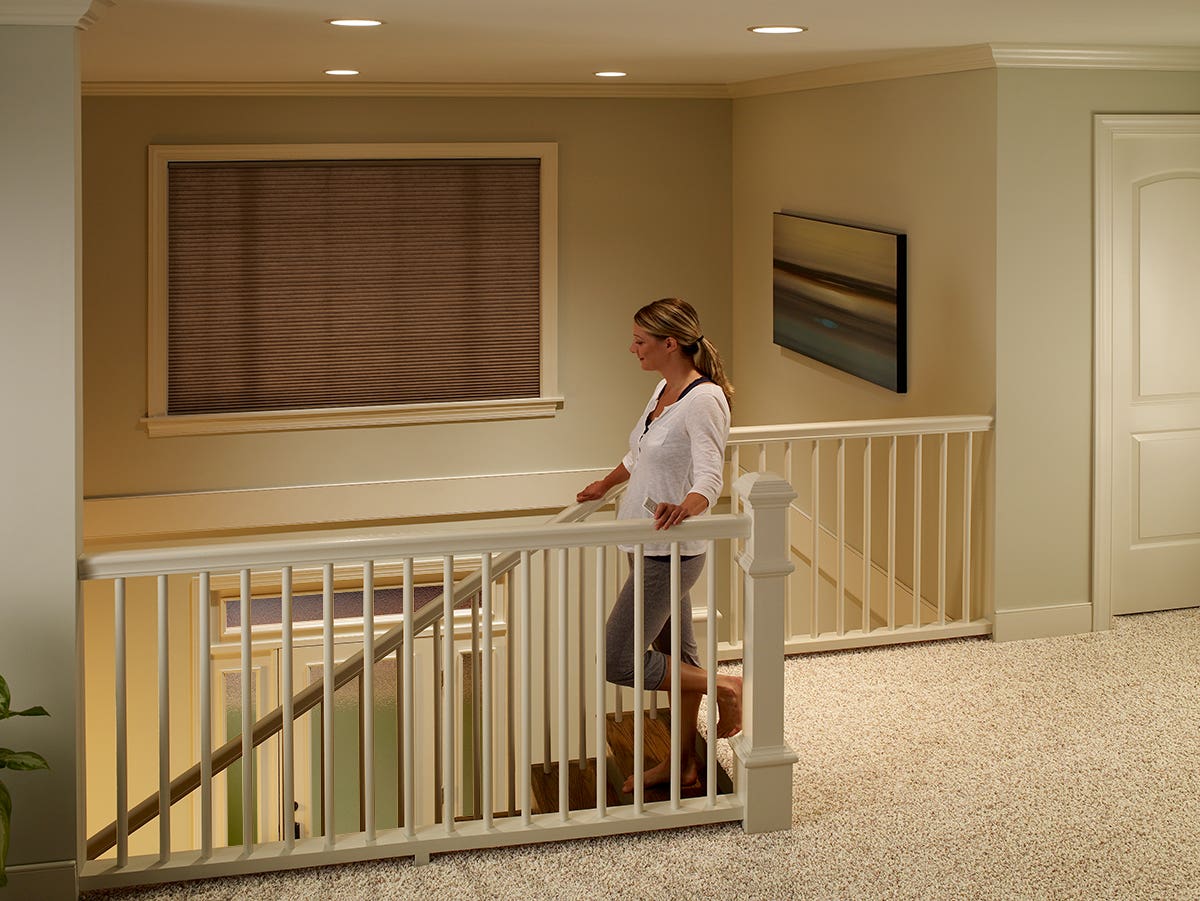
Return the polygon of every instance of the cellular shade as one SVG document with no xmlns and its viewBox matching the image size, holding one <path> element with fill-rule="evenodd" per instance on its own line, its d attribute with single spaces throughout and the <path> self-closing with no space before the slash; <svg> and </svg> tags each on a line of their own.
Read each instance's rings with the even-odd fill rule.
<svg viewBox="0 0 1200 901">
<path fill-rule="evenodd" d="M 537 159 L 171 162 L 168 171 L 168 411 L 170 415 L 442 402 L 538 397 L 540 389 L 540 165 Z"/>
</svg>

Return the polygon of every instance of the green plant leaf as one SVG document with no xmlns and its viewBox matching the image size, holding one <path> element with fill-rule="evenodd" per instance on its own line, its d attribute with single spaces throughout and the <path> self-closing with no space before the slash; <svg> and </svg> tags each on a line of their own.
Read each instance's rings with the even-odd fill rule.
<svg viewBox="0 0 1200 901">
<path fill-rule="evenodd" d="M 0 719 L 19 716 L 50 716 L 49 712 L 43 707 L 39 705 L 19 711 L 14 711 L 10 710 L 5 712 L 6 716 L 0 716 Z"/>
<path fill-rule="evenodd" d="M 49 764 L 41 755 L 31 751 L 14 751 L 4 748 L 0 748 L 0 768 L 6 768 L 16 771 L 28 771 L 44 769 L 49 769 Z"/>
<path fill-rule="evenodd" d="M 9 845 L 9 840 L 12 804 L 10 795 L 4 783 L 0 780 L 0 887 L 7 885 L 7 878 L 5 872 L 5 866 Z"/>
<path fill-rule="evenodd" d="M 0 719 L 8 714 L 11 700 L 11 694 L 6 680 L 0 675 Z"/>
</svg>

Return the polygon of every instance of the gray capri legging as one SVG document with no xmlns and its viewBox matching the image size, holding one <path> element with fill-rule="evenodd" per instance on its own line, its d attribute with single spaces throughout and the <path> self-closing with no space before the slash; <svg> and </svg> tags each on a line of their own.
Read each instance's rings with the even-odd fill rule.
<svg viewBox="0 0 1200 901">
<path fill-rule="evenodd" d="M 644 651 L 644 687 L 648 690 L 658 689 L 669 670 L 671 643 L 671 600 L 670 558 L 645 556 L 644 561 L 644 637 L 653 636 L 650 649 L 634 649 L 634 583 L 632 571 L 621 590 L 607 621 L 606 632 L 606 679 L 618 685 L 633 686 L 635 654 Z M 705 555 L 681 558 L 681 660 L 697 667 L 701 666 L 694 634 L 689 592 L 703 570 Z M 633 555 L 628 554 L 632 566 Z"/>
</svg>

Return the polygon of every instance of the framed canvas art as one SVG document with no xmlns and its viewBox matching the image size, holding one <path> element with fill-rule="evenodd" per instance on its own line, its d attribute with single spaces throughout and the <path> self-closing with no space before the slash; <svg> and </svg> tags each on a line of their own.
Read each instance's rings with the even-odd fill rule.
<svg viewBox="0 0 1200 901">
<path fill-rule="evenodd" d="M 780 212 L 774 214 L 773 335 L 774 343 L 896 392 L 907 392 L 906 278 L 906 235 L 886 230 L 854 226 Z"/>
</svg>

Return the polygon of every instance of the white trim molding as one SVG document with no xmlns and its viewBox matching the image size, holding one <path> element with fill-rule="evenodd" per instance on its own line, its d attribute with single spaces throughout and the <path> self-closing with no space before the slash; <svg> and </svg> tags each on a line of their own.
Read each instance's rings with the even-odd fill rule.
<svg viewBox="0 0 1200 901">
<path fill-rule="evenodd" d="M 1084 602 L 1005 610 L 998 610 L 994 612 L 993 637 L 998 642 L 1062 636 L 1093 632 L 1092 622 L 1093 614 L 1092 604 Z"/>
<path fill-rule="evenodd" d="M 995 64 L 990 47 L 986 43 L 897 56 L 870 62 L 814 70 L 776 77 L 746 81 L 730 85 L 734 99 L 921 76 L 994 68 Z"/>
<path fill-rule="evenodd" d="M 1200 47 L 1172 46 L 1122 46 L 1036 45 L 992 44 L 991 48 L 997 68 L 1072 68 L 1200 71 Z"/>
<path fill-rule="evenodd" d="M 66 26 L 84 29 L 94 24 L 103 10 L 115 5 L 115 0 L 0 0 L 0 25 Z"/>
<path fill-rule="evenodd" d="M 143 417 L 141 423 L 151 437 L 172 437 L 192 435 L 224 434 L 333 428 L 346 428 L 552 417 L 564 404 L 564 398 L 556 396 L 524 399 L 437 403 L 237 413 L 170 415 L 165 414 Z"/>
<path fill-rule="evenodd" d="M 729 86 L 717 84 L 611 84 L 389 83 L 268 82 L 256 83 L 232 82 L 85 82 L 82 86 L 82 96 L 320 96 L 343 97 L 494 97 L 573 98 L 680 99 L 728 99 L 731 95 Z"/>
<path fill-rule="evenodd" d="M 551 417 L 563 406 L 564 400 L 558 393 L 558 145 L 552 142 L 457 142 L 449 143 L 264 144 L 156 145 L 148 146 L 148 193 L 147 415 L 140 421 L 151 437 L 217 434 Z M 171 415 L 168 410 L 168 171 L 173 162 L 395 159 L 477 159 L 536 158 L 540 163 L 540 396 L 438 403 L 421 403 L 292 410 Z"/>
</svg>

